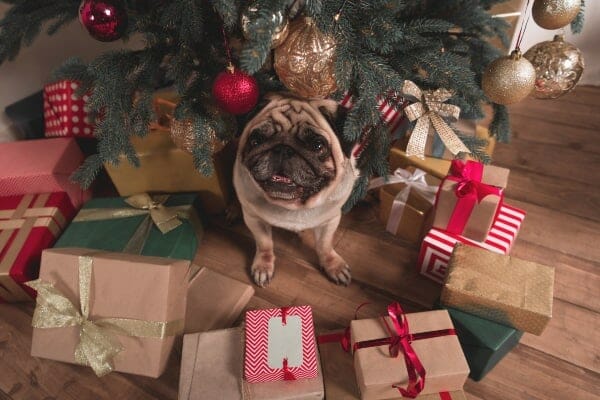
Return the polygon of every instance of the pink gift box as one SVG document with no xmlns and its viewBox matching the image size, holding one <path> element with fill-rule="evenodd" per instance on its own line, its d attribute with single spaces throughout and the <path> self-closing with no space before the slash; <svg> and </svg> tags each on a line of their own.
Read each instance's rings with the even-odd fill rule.
<svg viewBox="0 0 600 400">
<path fill-rule="evenodd" d="M 418 267 L 421 274 L 439 283 L 443 283 L 448 272 L 447 266 L 455 244 L 458 243 L 465 243 L 476 247 L 483 248 L 496 253 L 505 254 L 509 253 L 520 229 L 522 223 L 525 217 L 525 212 L 519 209 L 503 204 L 502 204 L 489 233 L 484 242 L 479 242 L 435 228 L 431 229 L 425 237 L 422 243 L 418 260 Z"/>
<path fill-rule="evenodd" d="M 307 379 L 317 377 L 317 367 L 316 344 L 311 306 L 299 306 L 260 310 L 251 310 L 246 313 L 245 326 L 244 378 L 250 383 L 267 382 L 271 381 Z"/>
<path fill-rule="evenodd" d="M 46 85 L 44 89 L 44 105 L 45 137 L 93 137 L 93 126 L 89 120 L 87 103 L 89 96 L 87 94 L 80 97 L 75 94 L 80 84 L 73 81 L 64 80 Z"/>
<path fill-rule="evenodd" d="M 81 188 L 79 184 L 70 180 L 71 175 L 82 163 L 85 158 L 73 138 L 54 138 L 52 139 L 45 139 L 0 143 L 0 193 L 5 196 L 65 191 L 76 209 L 80 208 L 84 201 L 91 197 L 91 192 Z"/>
</svg>

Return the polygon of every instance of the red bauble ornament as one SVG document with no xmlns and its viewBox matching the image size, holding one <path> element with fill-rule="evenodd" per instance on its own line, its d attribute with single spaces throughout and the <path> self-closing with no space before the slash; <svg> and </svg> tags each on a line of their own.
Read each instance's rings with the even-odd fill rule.
<svg viewBox="0 0 600 400">
<path fill-rule="evenodd" d="M 100 41 L 107 42 L 114 41 L 120 39 L 124 33 L 127 27 L 128 18 L 126 10 L 121 0 L 83 0 L 80 5 L 79 12 L 79 18 L 82 25 L 84 26 L 91 36 Z"/>
<path fill-rule="evenodd" d="M 237 115 L 247 113 L 255 107 L 258 101 L 259 95 L 259 89 L 258 84 L 255 78 L 238 69 L 230 65 L 227 70 L 220 73 L 216 78 L 213 84 L 212 91 L 213 96 L 220 108 L 231 114 Z"/>
</svg>

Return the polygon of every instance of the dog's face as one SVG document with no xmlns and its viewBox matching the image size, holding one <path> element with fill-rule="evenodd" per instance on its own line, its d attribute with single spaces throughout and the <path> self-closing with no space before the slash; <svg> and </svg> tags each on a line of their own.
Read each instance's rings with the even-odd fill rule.
<svg viewBox="0 0 600 400">
<path fill-rule="evenodd" d="M 344 156 L 338 139 L 327 118 L 337 111 L 337 104 L 330 100 L 304 100 L 278 95 L 270 95 L 269 102 L 246 126 L 241 136 L 238 157 L 254 179 L 269 201 L 290 208 L 301 208 L 316 203 L 323 193 L 334 187 L 344 160 Z"/>
</svg>

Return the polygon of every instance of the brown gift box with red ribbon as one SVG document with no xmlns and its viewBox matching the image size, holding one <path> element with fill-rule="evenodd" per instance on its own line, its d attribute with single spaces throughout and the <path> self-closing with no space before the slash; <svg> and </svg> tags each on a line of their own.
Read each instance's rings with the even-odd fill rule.
<svg viewBox="0 0 600 400">
<path fill-rule="evenodd" d="M 453 160 L 447 177 L 443 180 L 436 197 L 435 212 L 433 227 L 477 241 L 482 242 L 486 239 L 500 205 L 503 200 L 503 191 L 507 184 L 510 171 L 506 168 L 484 165 L 478 162 L 470 161 Z"/>
<path fill-rule="evenodd" d="M 351 347 L 354 351 L 354 364 L 358 386 L 363 400 L 373 400 L 406 397 L 413 398 L 417 396 L 462 390 L 469 373 L 469 369 L 447 310 L 438 310 L 418 313 L 404 314 L 398 304 L 393 304 L 388 307 L 389 316 L 373 319 L 353 320 L 350 325 Z"/>
</svg>

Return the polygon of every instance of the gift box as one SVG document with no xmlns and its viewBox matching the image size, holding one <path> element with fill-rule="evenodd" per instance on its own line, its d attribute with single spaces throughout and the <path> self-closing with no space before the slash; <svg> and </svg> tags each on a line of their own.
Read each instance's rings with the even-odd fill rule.
<svg viewBox="0 0 600 400">
<path fill-rule="evenodd" d="M 76 183 L 70 180 L 70 176 L 83 163 L 84 157 L 74 140 L 70 138 L 56 138 L 52 139 L 46 139 L 0 143 L 0 193 L 4 196 L 57 192 L 66 192 L 75 208 L 79 208 L 83 202 L 90 198 L 91 192 L 83 189 Z"/>
<path fill-rule="evenodd" d="M 372 319 L 352 320 L 350 326 L 351 348 L 354 352 L 354 364 L 358 386 L 363 400 L 396 398 L 403 396 L 414 397 L 418 395 L 434 394 L 440 392 L 461 390 L 469 374 L 469 369 L 454 331 L 448 312 L 444 310 L 405 314 L 396 302 L 388 307 L 388 316 Z"/>
<path fill-rule="evenodd" d="M 45 137 L 93 137 L 94 127 L 91 122 L 88 115 L 89 111 L 87 104 L 90 96 L 87 93 L 80 97 L 76 93 L 79 87 L 79 83 L 74 81 L 67 80 L 64 80 L 45 85 L 43 94 L 44 106 Z"/>
<path fill-rule="evenodd" d="M 294 380 L 315 378 L 317 374 L 317 366 L 316 347 L 311 306 L 295 306 L 271 309 L 253 310 L 246 312 L 245 325 L 244 379 L 250 383 L 265 382 L 281 380 Z"/>
<path fill-rule="evenodd" d="M 231 326 L 238 318 L 254 294 L 254 288 L 247 284 L 228 277 L 208 268 L 202 268 L 193 277 L 189 286 L 186 316 L 185 333 L 203 332 L 212 329 L 223 329 Z"/>
<path fill-rule="evenodd" d="M 5 107 L 5 115 L 10 119 L 12 127 L 18 132 L 21 139 L 38 139 L 44 137 L 44 108 L 43 92 L 39 91 Z"/>
<path fill-rule="evenodd" d="M 125 198 L 95 198 L 86 203 L 56 243 L 56 248 L 79 247 L 108 251 L 122 251 L 128 253 L 191 260 L 195 257 L 198 241 L 198 236 L 202 234 L 202 228 L 194 208 L 195 194 L 181 194 L 152 196 L 141 194 Z"/>
<path fill-rule="evenodd" d="M 141 164 L 137 168 L 129 163 L 125 155 L 121 155 L 118 166 L 106 163 L 105 167 L 118 192 L 122 197 L 144 192 L 152 193 L 157 192 L 162 193 L 197 192 L 202 206 L 202 210 L 211 214 L 223 212 L 232 198 L 232 172 L 235 156 L 233 145 L 228 145 L 213 155 L 214 172 L 210 177 L 203 176 L 199 171 L 195 169 L 192 155 L 176 147 L 169 135 L 169 131 L 162 129 L 152 129 L 145 138 L 132 137 L 131 141 Z"/>
<path fill-rule="evenodd" d="M 316 400 L 324 399 L 323 378 L 318 361 L 316 378 L 289 381 L 275 381 L 259 383 L 249 383 L 242 378 L 243 354 L 243 344 L 244 334 L 242 328 L 235 328 L 208 332 L 184 335 L 184 339 L 179 388 L 179 400 L 205 399 L 248 400 Z"/>
<path fill-rule="evenodd" d="M 479 381 L 519 343 L 523 333 L 511 327 L 470 314 L 461 311 L 453 308 L 447 308 L 455 328 L 457 335 L 470 369 L 470 378 Z"/>
<path fill-rule="evenodd" d="M 519 209 L 515 208 L 503 203 L 486 238 L 483 242 L 479 242 L 468 239 L 459 235 L 452 234 L 435 228 L 430 230 L 425 237 L 422 242 L 418 259 L 417 266 L 421 274 L 439 283 L 444 283 L 447 273 L 448 265 L 455 243 L 463 243 L 471 246 L 478 247 L 500 254 L 508 254 L 517 236 L 525 216 L 525 212 Z"/>
<path fill-rule="evenodd" d="M 477 241 L 485 241 L 503 199 L 503 190 L 506 186 L 508 180 L 509 170 L 504 168 L 488 166 L 472 161 L 452 160 L 451 168 L 448 175 L 442 182 L 436 198 L 433 227 Z"/>
<path fill-rule="evenodd" d="M 554 277 L 554 268 L 547 266 L 487 251 L 479 248 L 457 244 L 450 260 L 448 275 L 441 296 L 441 303 L 445 306 L 456 308 L 462 311 L 495 321 L 535 335 L 541 335 L 552 316 Z"/>
<path fill-rule="evenodd" d="M 43 252 L 39 279 L 28 284 L 38 292 L 37 303 L 32 322 L 33 330 L 31 356 L 90 366 L 98 376 L 117 371 L 158 378 L 165 369 L 176 335 L 182 333 L 184 324 L 189 267 L 188 261 L 114 253 L 106 253 L 88 249 L 71 248 L 67 249 L 48 249 Z"/>
<path fill-rule="evenodd" d="M 69 220 L 73 218 L 75 211 L 66 193 L 62 192 L 35 194 L 15 196 L 0 197 L 0 301 L 12 302 L 29 301 L 35 294 L 29 287 L 21 285 L 25 282 L 34 279 L 38 276 L 40 258 L 43 249 L 51 247 L 54 242 Z"/>
<path fill-rule="evenodd" d="M 373 182 L 384 185 L 379 189 L 380 208 L 379 213 L 380 220 L 386 225 L 387 231 L 411 243 L 418 244 L 424 235 L 431 226 L 433 218 L 433 205 L 440 180 L 428 175 L 423 171 L 410 167 L 406 170 L 398 169 L 393 175 L 388 177 L 388 183 L 383 182 L 383 178 L 379 178 L 381 182 Z"/>
</svg>

